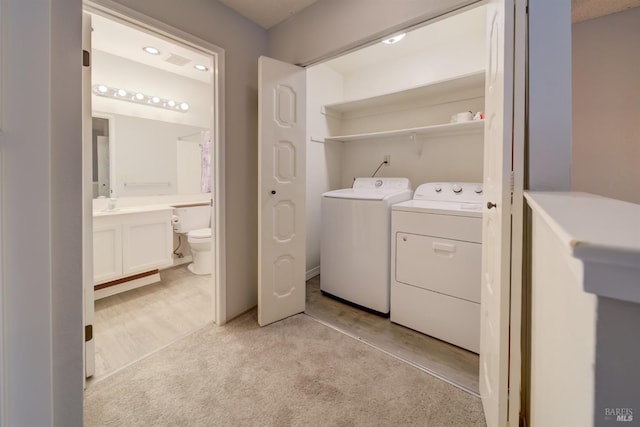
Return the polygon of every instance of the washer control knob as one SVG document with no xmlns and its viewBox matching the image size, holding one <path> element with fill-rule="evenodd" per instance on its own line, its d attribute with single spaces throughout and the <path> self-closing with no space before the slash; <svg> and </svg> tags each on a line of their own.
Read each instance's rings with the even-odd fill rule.
<svg viewBox="0 0 640 427">
<path fill-rule="evenodd" d="M 478 185 L 474 190 L 475 193 L 478 194 L 482 194 L 483 190 L 482 186 Z"/>
<path fill-rule="evenodd" d="M 462 187 L 458 184 L 453 184 L 452 188 L 453 192 L 457 194 L 462 192 Z"/>
<path fill-rule="evenodd" d="M 442 191 L 442 187 L 439 185 L 435 185 L 434 190 L 436 191 L 434 192 L 440 193 Z"/>
</svg>

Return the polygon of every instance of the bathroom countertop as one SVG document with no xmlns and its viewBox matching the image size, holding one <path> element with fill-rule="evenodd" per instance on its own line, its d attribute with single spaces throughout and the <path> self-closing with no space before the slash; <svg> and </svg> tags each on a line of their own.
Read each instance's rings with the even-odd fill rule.
<svg viewBox="0 0 640 427">
<path fill-rule="evenodd" d="M 122 207 L 111 210 L 93 210 L 93 216 L 97 217 L 119 215 L 134 214 L 167 210 L 172 211 L 174 206 L 166 205 L 143 205 L 141 206 Z"/>
</svg>

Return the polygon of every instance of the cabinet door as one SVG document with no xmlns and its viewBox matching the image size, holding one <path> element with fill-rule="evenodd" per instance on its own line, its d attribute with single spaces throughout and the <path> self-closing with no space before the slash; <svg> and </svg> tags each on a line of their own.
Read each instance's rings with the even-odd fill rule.
<svg viewBox="0 0 640 427">
<path fill-rule="evenodd" d="M 93 233 L 93 246 L 94 250 L 93 263 L 93 279 L 94 284 L 100 283 L 119 278 L 122 274 L 122 233 L 120 224 L 110 224 L 106 225 L 94 226 Z"/>
<path fill-rule="evenodd" d="M 170 213 L 162 215 L 146 215 L 141 219 L 134 219 L 123 222 L 122 227 L 122 249 L 123 275 L 129 275 L 172 265 L 172 247 L 173 243 Z"/>
</svg>

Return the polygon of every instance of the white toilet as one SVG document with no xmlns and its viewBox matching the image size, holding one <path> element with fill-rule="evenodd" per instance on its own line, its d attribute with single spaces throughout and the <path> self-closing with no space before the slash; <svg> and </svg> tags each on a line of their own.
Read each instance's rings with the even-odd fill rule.
<svg viewBox="0 0 640 427">
<path fill-rule="evenodd" d="M 191 251 L 193 262 L 187 266 L 192 273 L 199 275 L 203 275 L 212 273 L 213 262 L 212 261 L 212 232 L 210 226 L 211 206 L 190 206 L 188 207 L 180 207 L 174 208 L 173 228 L 176 233 L 186 234 Z"/>
</svg>

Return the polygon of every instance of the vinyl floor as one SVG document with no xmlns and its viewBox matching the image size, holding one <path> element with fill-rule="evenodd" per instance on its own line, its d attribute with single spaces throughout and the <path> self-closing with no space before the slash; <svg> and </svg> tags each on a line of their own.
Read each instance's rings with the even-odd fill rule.
<svg viewBox="0 0 640 427">
<path fill-rule="evenodd" d="M 387 318 L 372 314 L 323 295 L 320 290 L 320 275 L 307 281 L 306 304 L 305 313 L 327 325 L 354 337 L 411 364 L 477 396 L 479 392 L 479 355 L 448 343 L 394 323 Z"/>
<path fill-rule="evenodd" d="M 96 370 L 93 380 L 103 377 L 185 336 L 207 324 L 213 322 L 213 286 L 211 275 L 197 276 L 188 271 L 186 264 L 160 271 L 160 282 L 118 294 L 95 301 L 94 329 Z"/>
</svg>

